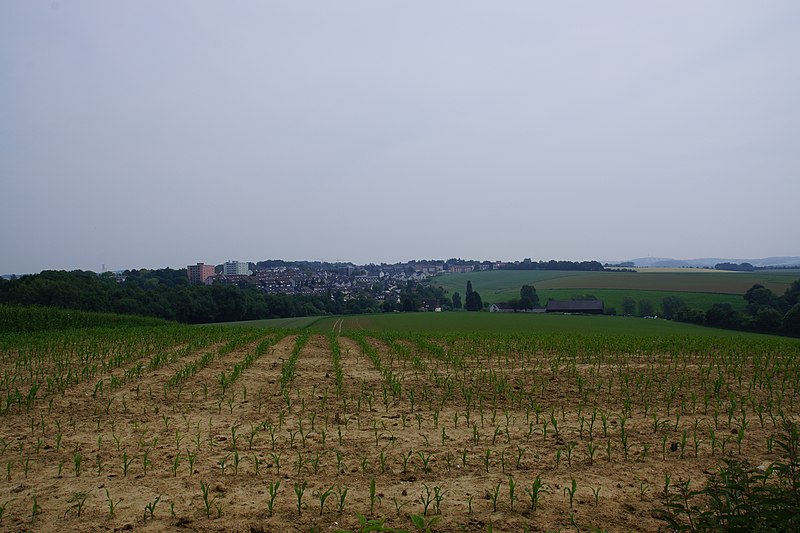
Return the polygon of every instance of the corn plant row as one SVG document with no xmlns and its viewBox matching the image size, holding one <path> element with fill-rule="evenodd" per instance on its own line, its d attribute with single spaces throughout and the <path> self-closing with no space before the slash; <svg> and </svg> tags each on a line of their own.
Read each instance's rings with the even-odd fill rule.
<svg viewBox="0 0 800 533">
<path fill-rule="evenodd" d="M 343 393 L 343 371 L 341 363 L 341 347 L 335 332 L 331 331 L 329 334 L 329 339 L 333 363 L 337 396 L 341 397 Z"/>
<path fill-rule="evenodd" d="M 150 328 L 130 328 L 125 330 L 126 336 L 121 336 L 117 331 L 113 336 L 104 330 L 85 330 L 81 333 L 92 342 L 75 344 L 71 347 L 86 350 L 80 353 L 74 352 L 72 356 L 60 357 L 53 366 L 40 365 L 35 372 L 31 368 L 28 378 L 20 380 L 18 373 L 10 377 L 7 372 L 2 382 L 5 387 L 0 386 L 5 393 L 5 401 L 0 400 L 0 413 L 7 413 L 12 404 L 30 410 L 37 397 L 49 397 L 93 376 L 100 372 L 108 372 L 132 362 L 137 361 L 155 351 L 167 349 L 184 339 L 191 338 L 187 328 L 163 328 L 154 330 Z M 63 338 L 39 346 L 43 350 L 28 359 L 42 361 L 53 348 L 63 344 Z M 16 382 L 30 382 L 28 393 L 22 394 Z M 142 368 L 141 362 L 126 373 L 136 373 L 136 368 Z M 79 363 L 75 364 L 75 358 Z"/>
<path fill-rule="evenodd" d="M 267 350 L 273 346 L 286 335 L 283 333 L 277 333 L 261 341 L 256 347 L 253 352 L 249 353 L 239 362 L 234 365 L 229 375 L 222 371 L 219 378 L 223 396 L 226 390 L 238 380 L 244 370 L 248 368 L 257 360 L 267 352 Z"/>
<path fill-rule="evenodd" d="M 296 367 L 301 351 L 307 342 L 310 336 L 310 330 L 304 330 L 297 336 L 293 350 L 288 359 L 284 361 L 281 369 L 280 384 L 280 388 L 281 394 L 284 394 L 288 385 L 293 381 L 295 374 Z"/>
<path fill-rule="evenodd" d="M 247 332 L 231 340 L 216 351 L 210 351 L 205 353 L 199 358 L 187 363 L 174 374 L 166 383 L 166 388 L 171 389 L 175 388 L 194 375 L 205 368 L 214 361 L 221 358 L 240 347 L 250 342 L 265 334 L 262 332 Z"/>
<path fill-rule="evenodd" d="M 198 335 L 185 344 L 173 346 L 169 349 L 159 351 L 151 356 L 146 364 L 140 361 L 135 365 L 127 369 L 120 375 L 115 375 L 99 380 L 95 387 L 93 397 L 104 396 L 106 391 L 111 392 L 125 384 L 141 378 L 147 372 L 151 372 L 164 366 L 181 360 L 188 356 L 205 348 L 222 338 L 224 331 L 220 329 L 215 331 L 207 327 L 205 334 Z"/>
<path fill-rule="evenodd" d="M 401 382 L 393 372 L 390 366 L 384 365 L 378 352 L 368 341 L 366 336 L 362 334 L 351 334 L 351 338 L 357 342 L 363 353 L 367 355 L 372 362 L 374 367 L 380 372 L 386 382 L 389 386 L 392 393 L 393 397 L 398 399 L 401 397 L 402 387 Z"/>
</svg>

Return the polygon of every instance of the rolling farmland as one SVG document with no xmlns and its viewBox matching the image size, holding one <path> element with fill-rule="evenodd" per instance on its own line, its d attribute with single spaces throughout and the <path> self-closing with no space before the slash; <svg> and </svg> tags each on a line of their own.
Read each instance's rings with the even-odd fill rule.
<svg viewBox="0 0 800 533">
<path fill-rule="evenodd" d="M 696 486 L 725 458 L 747 458 L 756 465 L 779 460 L 784 424 L 797 419 L 800 378 L 800 341 L 765 336 L 701 334 L 633 335 L 559 331 L 551 323 L 551 332 L 448 333 L 442 322 L 438 331 L 367 331 L 343 326 L 340 336 L 318 324 L 303 330 L 129 324 L 121 327 L 89 327 L 4 334 L 0 343 L 0 453 L 6 479 L 0 486 L 1 527 L 16 530 L 159 529 L 226 530 L 358 530 L 363 520 L 406 531 L 433 520 L 436 531 L 520 531 L 527 527 L 548 530 L 595 527 L 610 530 L 656 530 L 665 523 L 655 518 L 664 490 L 673 494 L 687 478 Z M 650 322 L 618 317 L 538 317 Z"/>
<path fill-rule="evenodd" d="M 514 313 L 469 313 L 465 312 L 433 313 L 429 312 L 326 317 L 314 323 L 312 329 L 323 334 L 334 330 L 338 332 L 364 331 L 447 333 L 469 333 L 474 332 L 489 333 L 595 335 L 628 336 L 640 337 L 644 336 L 733 337 L 765 337 L 761 335 L 730 330 L 711 328 L 673 321 L 648 319 L 636 317 Z"/>
<path fill-rule="evenodd" d="M 591 294 L 605 301 L 607 307 L 614 307 L 620 312 L 623 297 L 628 296 L 636 300 L 649 299 L 656 305 L 664 296 L 678 296 L 691 306 L 705 310 L 715 303 L 729 303 L 736 309 L 743 310 L 746 303 L 741 296 L 755 284 L 762 284 L 780 296 L 800 275 L 799 270 L 743 272 L 730 272 L 696 269 L 643 269 L 638 272 L 491 271 L 443 275 L 430 280 L 433 285 L 441 286 L 451 294 L 458 292 L 463 295 L 467 281 L 471 281 L 474 289 L 480 293 L 484 302 L 495 303 L 519 298 L 520 286 L 533 283 L 542 302 L 548 299 L 569 299 L 575 295 Z"/>
</svg>

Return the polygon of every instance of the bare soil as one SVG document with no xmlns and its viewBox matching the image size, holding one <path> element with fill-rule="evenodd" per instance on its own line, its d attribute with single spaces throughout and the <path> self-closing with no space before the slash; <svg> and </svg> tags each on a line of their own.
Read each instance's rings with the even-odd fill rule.
<svg viewBox="0 0 800 533">
<path fill-rule="evenodd" d="M 116 390 L 94 395 L 94 381 L 84 381 L 28 412 L 11 411 L 0 420 L 2 529 L 7 531 L 172 530 L 221 531 L 314 531 L 358 530 L 358 515 L 384 520 L 388 527 L 414 530 L 408 514 L 439 517 L 434 529 L 440 531 L 517 531 L 549 531 L 596 527 L 611 531 L 655 531 L 665 524 L 655 517 L 666 475 L 700 484 L 721 462 L 723 439 L 726 456 L 758 464 L 777 459 L 764 445 L 776 431 L 773 421 L 750 418 L 743 442 L 725 412 L 714 415 L 699 398 L 675 397 L 668 410 L 663 396 L 649 410 L 635 399 L 625 425 L 628 447 L 623 447 L 621 417 L 626 400 L 618 391 L 620 366 L 581 364 L 570 374 L 541 365 L 539 381 L 519 383 L 520 368 L 490 354 L 479 368 L 469 361 L 458 383 L 468 381 L 471 370 L 491 371 L 514 391 L 532 389 L 527 409 L 507 399 L 469 405 L 458 385 L 442 400 L 454 370 L 405 340 L 402 345 L 418 354 L 424 370 L 403 359 L 381 340 L 367 340 L 403 385 L 403 399 L 393 398 L 383 375 L 353 339 L 340 337 L 343 389 L 337 393 L 330 339 L 313 334 L 300 353 L 294 378 L 283 394 L 280 387 L 282 365 L 290 358 L 297 336 L 285 336 L 260 357 L 224 393 L 219 378 L 254 349 L 255 341 L 221 357 L 184 381 L 179 390 L 166 385 L 182 364 L 220 346 L 212 346 L 131 380 Z M 626 357 L 630 377 L 656 368 L 665 382 L 690 379 L 699 386 L 703 379 L 697 365 L 678 367 Z M 599 410 L 578 407 L 575 375 L 602 386 L 590 392 Z M 547 486 L 534 512 L 527 491 L 538 474 Z M 281 481 L 270 513 L 268 485 Z M 319 494 L 332 490 L 322 509 Z M 413 389 L 415 398 L 413 410 L 407 396 Z"/>
</svg>

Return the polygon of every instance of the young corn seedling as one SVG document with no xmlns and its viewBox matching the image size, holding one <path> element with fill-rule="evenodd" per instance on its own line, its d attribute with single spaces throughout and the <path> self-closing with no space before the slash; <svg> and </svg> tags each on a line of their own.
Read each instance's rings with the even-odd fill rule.
<svg viewBox="0 0 800 533">
<path fill-rule="evenodd" d="M 574 497 L 577 490 L 577 484 L 574 478 L 571 481 L 571 487 L 565 487 L 563 490 L 564 494 L 569 497 L 569 502 L 570 508 L 572 511 L 573 507 Z"/>
<path fill-rule="evenodd" d="M 374 509 L 375 503 L 377 499 L 376 492 L 376 482 L 374 476 L 370 481 L 369 491 L 370 507 L 370 516 L 374 516 Z"/>
<path fill-rule="evenodd" d="M 594 497 L 594 501 L 595 507 L 597 507 L 599 503 L 599 494 L 601 490 L 601 486 L 596 488 L 591 488 Z"/>
<path fill-rule="evenodd" d="M 575 441 L 571 441 L 567 443 L 566 448 L 568 465 L 571 469 L 571 460 L 572 452 L 576 446 L 577 444 Z"/>
<path fill-rule="evenodd" d="M 80 453 L 79 452 L 75 452 L 73 456 L 73 460 L 75 476 L 79 477 L 81 473 L 81 469 L 82 457 Z"/>
<path fill-rule="evenodd" d="M 208 519 L 211 515 L 211 508 L 214 503 L 216 499 L 216 495 L 209 499 L 210 485 L 202 481 L 201 482 L 201 490 L 204 506 L 206 513 Z"/>
<path fill-rule="evenodd" d="M 645 480 L 640 480 L 639 485 L 639 489 L 640 501 L 644 501 L 645 497 L 645 495 L 650 489 L 649 485 L 647 484 Z"/>
<path fill-rule="evenodd" d="M 497 512 L 497 503 L 499 495 L 502 482 L 499 481 L 492 491 L 488 492 L 489 498 L 492 503 L 492 508 L 493 512 Z"/>
<path fill-rule="evenodd" d="M 158 503 L 161 501 L 161 495 L 159 495 L 151 502 L 145 505 L 145 509 L 144 518 L 146 521 L 148 514 L 152 521 L 154 518 L 154 512 Z"/>
<path fill-rule="evenodd" d="M 348 487 L 344 487 L 338 486 L 336 491 L 337 497 L 337 513 L 342 514 L 344 510 L 346 498 L 348 493 Z"/>
<path fill-rule="evenodd" d="M 431 503 L 434 501 L 434 494 L 428 486 L 427 484 L 423 484 L 423 492 L 421 493 L 419 501 L 423 506 L 423 516 L 427 516 L 427 513 Z"/>
<path fill-rule="evenodd" d="M 89 493 L 83 492 L 74 492 L 70 498 L 69 497 L 68 503 L 72 504 L 67 510 L 64 515 L 65 517 L 69 511 L 75 509 L 77 517 L 80 517 L 83 509 L 84 504 L 89 496 Z"/>
<path fill-rule="evenodd" d="M 129 460 L 126 452 L 124 452 L 123 455 L 123 473 L 124 477 L 127 477 L 128 470 L 134 459 L 132 456 Z"/>
<path fill-rule="evenodd" d="M 197 454 L 196 453 L 192 454 L 188 449 L 186 450 L 187 456 L 189 473 L 190 477 L 194 472 L 194 464 L 196 460 L 197 456 Z"/>
<path fill-rule="evenodd" d="M 171 468 L 173 475 L 173 477 L 177 477 L 177 471 L 180 463 L 181 457 L 179 453 L 176 453 L 176 455 L 173 460 Z"/>
<path fill-rule="evenodd" d="M 337 471 L 337 475 L 342 474 L 346 471 L 346 466 L 343 462 L 343 454 L 338 449 L 336 452 Z"/>
<path fill-rule="evenodd" d="M 31 519 L 31 521 L 35 521 L 36 517 L 41 513 L 42 509 L 38 502 L 37 494 L 33 494 L 32 497 Z"/>
<path fill-rule="evenodd" d="M 268 483 L 268 488 L 269 498 L 267 503 L 269 515 L 271 518 L 273 515 L 275 502 L 280 485 L 281 481 L 277 480 L 278 481 Z"/>
<path fill-rule="evenodd" d="M 115 516 L 115 512 L 116 508 L 122 499 L 120 499 L 115 502 L 113 500 L 110 496 L 108 489 L 105 490 L 106 497 L 106 501 L 108 509 L 108 514 L 109 518 L 113 518 Z"/>
<path fill-rule="evenodd" d="M 6 509 L 7 505 L 14 499 L 7 501 L 0 505 L 0 525 L 2 525 L 5 514 Z"/>
<path fill-rule="evenodd" d="M 274 453 L 274 452 L 270 454 L 270 455 L 273 461 L 273 463 L 277 470 L 277 474 L 280 475 L 280 464 L 281 454 L 279 453 Z"/>
<path fill-rule="evenodd" d="M 226 454 L 226 455 L 217 461 L 218 465 L 219 466 L 221 470 L 223 475 L 225 474 L 225 470 L 228 463 L 228 459 L 230 458 L 230 454 Z"/>
<path fill-rule="evenodd" d="M 417 453 L 423 465 L 423 471 L 428 474 L 430 471 L 429 463 L 433 455 L 432 453 L 425 454 L 425 451 L 418 451 Z"/>
<path fill-rule="evenodd" d="M 526 451 L 526 448 L 517 446 L 517 453 L 515 463 L 515 467 L 517 470 L 521 469 L 521 463 L 524 455 Z"/>
<path fill-rule="evenodd" d="M 324 506 L 325 502 L 329 496 L 333 493 L 333 484 L 328 489 L 324 491 L 320 490 L 314 492 L 314 496 L 317 497 L 320 503 L 320 510 L 319 515 L 321 518 L 323 514 Z"/>
<path fill-rule="evenodd" d="M 148 467 L 152 465 L 152 461 L 149 458 L 149 450 L 145 450 L 143 453 L 143 458 L 142 462 L 143 470 L 144 475 L 146 476 Z"/>
<path fill-rule="evenodd" d="M 294 491 L 297 498 L 297 502 L 298 516 L 300 516 L 302 511 L 302 499 L 308 482 L 304 481 L 299 484 L 294 484 Z"/>
<path fill-rule="evenodd" d="M 513 476 L 509 475 L 508 484 L 509 482 L 509 494 L 510 508 L 513 513 L 514 503 L 517 499 L 515 491 L 517 484 L 514 479 Z"/>
<path fill-rule="evenodd" d="M 587 445 L 587 449 L 588 451 L 587 455 L 589 466 L 593 465 L 594 457 L 595 454 L 597 450 L 597 447 L 593 441 L 589 441 Z"/>
<path fill-rule="evenodd" d="M 424 516 L 412 514 L 409 517 L 412 523 L 419 533 L 431 533 L 433 530 L 433 526 L 438 522 L 441 517 L 439 516 L 435 516 L 428 519 Z"/>
<path fill-rule="evenodd" d="M 387 469 L 386 462 L 386 456 L 384 452 L 385 451 L 381 451 L 379 457 L 379 463 L 380 465 L 381 473 L 385 473 L 386 469 Z"/>
<path fill-rule="evenodd" d="M 407 454 L 401 454 L 402 466 L 402 470 L 403 474 L 406 474 L 408 470 L 407 468 L 408 462 L 413 453 L 413 450 L 409 450 Z"/>
</svg>

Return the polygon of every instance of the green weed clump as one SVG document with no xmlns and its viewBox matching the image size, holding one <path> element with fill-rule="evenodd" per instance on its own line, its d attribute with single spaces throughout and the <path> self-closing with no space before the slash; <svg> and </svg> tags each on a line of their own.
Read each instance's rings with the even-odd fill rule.
<svg viewBox="0 0 800 533">
<path fill-rule="evenodd" d="M 679 482 L 672 487 L 666 482 L 663 493 L 663 508 L 657 512 L 658 518 L 666 522 L 668 529 L 674 531 L 800 531 L 800 429 L 795 422 L 785 426 L 785 436 L 774 441 L 783 451 L 783 458 L 764 469 L 752 466 L 745 461 L 726 459 L 719 471 L 710 477 L 702 489 L 692 490 L 688 481 Z"/>
</svg>

